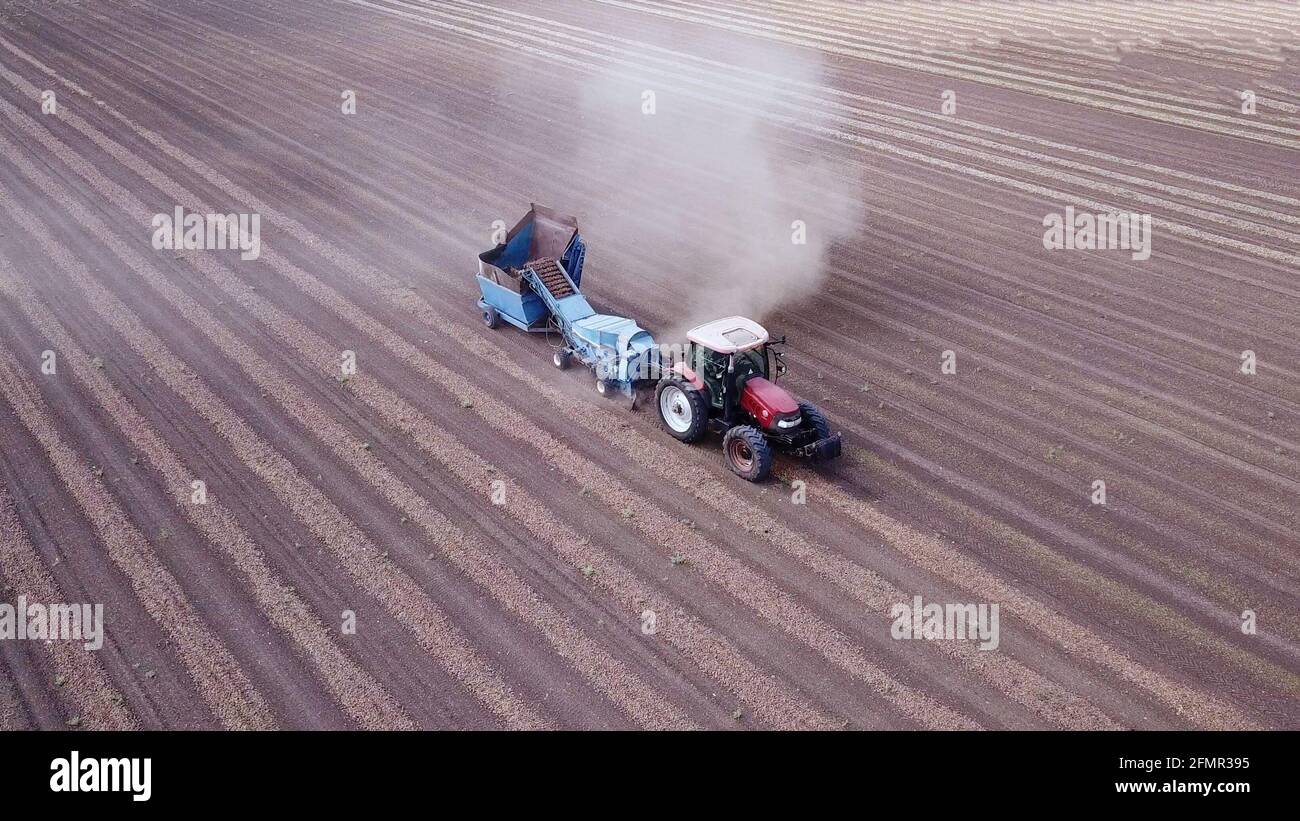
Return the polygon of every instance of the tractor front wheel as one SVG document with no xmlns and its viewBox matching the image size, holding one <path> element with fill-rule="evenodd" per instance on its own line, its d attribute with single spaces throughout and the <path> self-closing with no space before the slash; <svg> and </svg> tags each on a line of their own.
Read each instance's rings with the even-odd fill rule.
<svg viewBox="0 0 1300 821">
<path fill-rule="evenodd" d="M 805 425 L 812 428 L 816 433 L 819 440 L 827 439 L 831 434 L 831 429 L 829 421 L 825 414 L 815 405 L 809 402 L 801 400 L 798 402 Z"/>
<path fill-rule="evenodd" d="M 764 480 L 769 474 L 772 466 L 773 456 L 771 447 L 763 433 L 755 427 L 747 425 L 732 427 L 724 436 L 723 445 L 724 453 L 728 467 L 735 473 L 748 481 L 755 482 Z"/>
<path fill-rule="evenodd" d="M 656 390 L 656 402 L 662 422 L 672 436 L 683 442 L 695 442 L 705 434 L 708 411 L 703 393 L 679 378 L 666 378 L 660 382 Z"/>
</svg>

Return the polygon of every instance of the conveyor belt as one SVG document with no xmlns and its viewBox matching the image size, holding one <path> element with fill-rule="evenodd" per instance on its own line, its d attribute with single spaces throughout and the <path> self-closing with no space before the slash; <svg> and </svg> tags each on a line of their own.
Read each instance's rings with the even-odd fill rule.
<svg viewBox="0 0 1300 821">
<path fill-rule="evenodd" d="M 547 258 L 541 258 L 527 263 L 526 267 L 530 268 L 536 273 L 539 280 L 555 299 L 561 299 L 576 293 L 555 259 Z"/>
</svg>

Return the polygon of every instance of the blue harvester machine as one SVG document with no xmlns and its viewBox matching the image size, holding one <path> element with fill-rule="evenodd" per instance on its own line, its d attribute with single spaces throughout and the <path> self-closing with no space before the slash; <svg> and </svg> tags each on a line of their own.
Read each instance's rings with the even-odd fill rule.
<svg viewBox="0 0 1300 821">
<path fill-rule="evenodd" d="M 478 280 L 482 297 L 477 303 L 489 328 L 497 328 L 501 320 L 531 333 L 558 333 L 561 342 L 553 356 L 555 366 L 565 370 L 574 359 L 595 372 L 597 391 L 603 395 L 617 391 L 635 401 L 637 387 L 657 377 L 657 350 L 652 336 L 629 318 L 596 313 L 579 290 L 585 254 L 585 243 L 579 233 L 576 218 L 533 204 L 527 215 L 508 233 L 505 242 L 479 255 Z"/>
<path fill-rule="evenodd" d="M 579 290 L 586 250 L 575 219 L 535 205 L 507 235 L 504 243 L 479 255 L 478 280 L 482 296 L 477 303 L 487 327 L 496 329 L 503 321 L 529 332 L 558 334 L 560 342 L 553 355 L 554 365 L 563 370 L 575 359 L 595 371 L 597 391 L 603 395 L 621 392 L 635 408 L 638 390 L 653 383 L 656 409 L 668 433 L 682 442 L 695 442 L 711 432 L 723 435 L 723 453 L 729 468 L 747 481 L 760 481 L 768 476 L 777 451 L 821 462 L 837 458 L 841 452 L 841 438 L 822 411 L 810 402 L 801 401 L 774 383 L 786 370 L 781 349 L 785 338 L 773 339 L 760 324 L 741 316 L 722 317 L 690 330 L 683 360 L 669 364 L 667 352 L 656 346 L 650 334 L 628 318 L 596 313 Z"/>
</svg>

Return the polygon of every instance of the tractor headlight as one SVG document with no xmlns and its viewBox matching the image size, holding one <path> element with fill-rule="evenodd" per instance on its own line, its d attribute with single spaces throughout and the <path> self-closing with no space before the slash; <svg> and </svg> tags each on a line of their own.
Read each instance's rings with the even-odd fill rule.
<svg viewBox="0 0 1300 821">
<path fill-rule="evenodd" d="M 786 429 L 797 426 L 801 421 L 799 418 L 782 420 L 777 422 L 777 428 Z"/>
</svg>

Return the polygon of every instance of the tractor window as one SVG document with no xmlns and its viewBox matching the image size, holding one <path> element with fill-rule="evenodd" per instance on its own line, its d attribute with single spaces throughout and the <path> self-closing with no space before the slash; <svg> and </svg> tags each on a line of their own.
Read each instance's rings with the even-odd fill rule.
<svg viewBox="0 0 1300 821">
<path fill-rule="evenodd" d="M 712 377 L 717 376 L 727 368 L 727 357 L 696 344 L 694 361 L 691 367 L 702 377 Z"/>
<path fill-rule="evenodd" d="M 735 355 L 735 374 L 738 381 L 745 377 L 754 376 L 768 377 L 768 365 L 765 347 L 742 352 Z"/>
<path fill-rule="evenodd" d="M 722 388 L 727 366 L 727 357 L 697 344 L 693 346 L 693 360 L 691 364 L 692 368 L 709 389 L 711 404 L 721 407 L 723 398 Z"/>
</svg>

